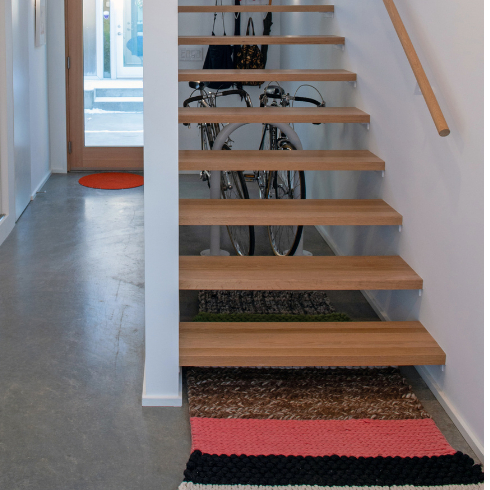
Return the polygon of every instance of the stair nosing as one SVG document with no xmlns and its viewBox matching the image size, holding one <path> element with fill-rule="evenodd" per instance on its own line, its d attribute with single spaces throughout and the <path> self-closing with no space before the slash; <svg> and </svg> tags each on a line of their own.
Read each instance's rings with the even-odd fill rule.
<svg viewBox="0 0 490 490">
<path fill-rule="evenodd" d="M 384 201 L 380 199 L 309 199 L 287 200 L 251 199 L 238 200 L 212 199 L 180 199 L 179 206 L 179 223 L 184 226 L 201 225 L 228 225 L 251 226 L 286 225 L 294 225 L 315 226 L 319 225 L 340 226 L 402 226 L 402 216 Z"/>
<path fill-rule="evenodd" d="M 233 107 L 180 107 L 179 112 L 179 123 L 285 123 L 356 123 L 365 124 L 370 122 L 370 115 L 360 109 L 352 107 Z"/>
<path fill-rule="evenodd" d="M 284 169 L 291 170 L 352 170 L 385 171 L 385 162 L 370 151 L 366 150 L 297 150 L 293 152 L 285 152 L 271 153 L 265 150 L 233 150 L 233 152 L 217 152 L 213 154 L 207 154 L 208 150 L 179 150 L 179 170 L 251 170 L 250 166 L 257 166 L 262 170 L 280 170 Z"/>
<path fill-rule="evenodd" d="M 256 45 L 254 44 L 264 45 L 341 45 L 345 44 L 345 36 L 327 35 L 273 35 L 263 36 L 259 35 L 255 36 L 186 36 L 178 36 L 178 45 Z"/>
<path fill-rule="evenodd" d="M 346 70 L 327 69 L 323 70 L 307 69 L 303 70 L 257 69 L 238 70 L 234 69 L 228 70 L 198 69 L 200 70 L 188 69 L 179 69 L 179 82 L 201 81 L 204 80 L 209 82 L 216 81 L 319 81 L 339 81 L 350 82 L 357 81 L 357 74 Z"/>
<path fill-rule="evenodd" d="M 230 5 L 219 5 L 215 6 L 178 6 L 178 13 L 199 13 L 244 12 L 300 12 L 307 13 L 311 12 L 315 13 L 322 12 L 334 12 L 334 5 L 252 5 L 242 5 L 238 6 Z"/>
<path fill-rule="evenodd" d="M 422 324 L 417 321 L 393 322 L 374 321 L 364 322 L 349 322 L 196 322 L 183 322 L 179 323 L 180 339 L 180 364 L 184 366 L 198 365 L 229 366 L 341 366 L 437 364 L 446 364 L 446 354 Z"/>
</svg>

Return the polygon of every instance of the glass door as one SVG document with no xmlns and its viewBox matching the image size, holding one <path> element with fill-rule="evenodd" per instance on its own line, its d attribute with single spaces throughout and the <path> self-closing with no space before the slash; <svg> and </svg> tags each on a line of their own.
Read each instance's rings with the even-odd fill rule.
<svg viewBox="0 0 490 490">
<path fill-rule="evenodd" d="M 117 4 L 117 8 L 116 12 L 117 16 L 117 31 L 116 35 L 117 51 L 117 76 L 120 78 L 142 78 L 143 74 L 143 0 L 114 0 Z"/>
<path fill-rule="evenodd" d="M 67 2 L 67 96 L 68 154 L 69 170 L 96 169 L 142 169 L 143 162 L 143 0 L 82 0 L 77 2 Z"/>
</svg>

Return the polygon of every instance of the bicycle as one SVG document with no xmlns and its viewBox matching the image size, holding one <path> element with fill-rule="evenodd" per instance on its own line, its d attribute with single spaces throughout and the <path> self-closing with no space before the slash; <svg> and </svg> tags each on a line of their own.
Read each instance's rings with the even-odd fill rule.
<svg viewBox="0 0 490 490">
<path fill-rule="evenodd" d="M 282 170 L 280 171 L 254 171 L 253 176 L 247 175 L 246 180 L 258 183 L 260 197 L 264 199 L 306 199 L 306 187 L 304 171 L 290 170 Z M 292 107 L 295 101 L 309 103 L 321 107 L 325 107 L 325 102 L 321 94 L 315 87 L 306 84 L 299 86 L 293 96 L 287 93 L 276 81 L 277 85 L 270 83 L 259 97 L 261 107 Z M 303 231 L 303 226 L 269 225 L 268 230 L 270 243 L 275 255 L 282 256 L 294 255 L 300 243 Z M 284 133 L 271 124 L 264 124 L 259 150 L 275 150 L 292 151 L 296 149 Z M 311 98 L 296 96 L 298 90 L 306 86 L 311 87 L 317 91 L 321 98 L 321 102 Z"/>
<path fill-rule="evenodd" d="M 238 95 L 245 100 L 247 107 L 252 107 L 252 103 L 249 95 L 246 91 L 239 89 L 211 92 L 206 90 L 208 83 L 204 82 L 190 82 L 189 85 L 194 91 L 189 98 L 184 101 L 183 106 L 188 108 L 191 103 L 197 103 L 199 107 L 216 107 L 216 98 L 223 97 L 234 95 Z M 223 199 L 249 199 L 249 194 L 246 182 L 242 171 L 221 171 L 220 176 L 220 181 L 221 195 Z M 231 241 L 237 255 L 253 255 L 255 248 L 255 234 L 253 226 L 241 226 L 227 225 L 227 230 Z M 199 123 L 202 150 L 212 150 L 214 142 L 222 127 L 219 123 Z M 211 173 L 206 170 L 202 170 L 200 175 L 202 180 L 210 184 Z M 222 147 L 223 150 L 231 150 L 232 141 L 229 137 L 226 142 Z M 196 90 L 201 93 L 197 96 L 193 96 Z M 183 124 L 189 127 L 190 124 Z"/>
</svg>

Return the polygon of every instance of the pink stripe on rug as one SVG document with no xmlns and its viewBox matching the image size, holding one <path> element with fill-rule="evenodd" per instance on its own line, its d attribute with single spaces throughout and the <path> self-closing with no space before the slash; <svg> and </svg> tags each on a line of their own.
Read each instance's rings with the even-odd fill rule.
<svg viewBox="0 0 490 490">
<path fill-rule="evenodd" d="M 227 419 L 199 418 L 191 417 L 192 451 L 199 450 L 204 453 L 221 455 L 244 454 L 251 456 L 267 455 L 319 456 L 340 455 L 359 457 L 393 456 L 410 457 L 436 456 L 452 454 L 456 452 L 449 444 L 431 419 L 410 420 L 313 420 Z"/>
</svg>

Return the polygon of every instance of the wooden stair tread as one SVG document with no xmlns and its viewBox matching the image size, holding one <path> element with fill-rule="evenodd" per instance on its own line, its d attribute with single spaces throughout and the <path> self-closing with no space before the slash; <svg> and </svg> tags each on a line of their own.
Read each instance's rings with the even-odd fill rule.
<svg viewBox="0 0 490 490">
<path fill-rule="evenodd" d="M 211 69 L 181 69 L 179 72 L 179 82 L 200 81 L 231 81 L 235 82 L 246 81 L 357 81 L 357 74 L 343 69 L 290 69 L 286 70 L 276 69 L 232 69 L 228 70 L 224 69 L 215 70 Z"/>
<path fill-rule="evenodd" d="M 398 256 L 319 256 L 309 257 L 295 256 L 291 257 L 251 256 L 244 257 L 238 256 L 221 257 L 215 256 L 180 256 L 180 290 L 379 290 L 422 289 L 424 281 Z"/>
<path fill-rule="evenodd" d="M 203 13 L 226 12 L 308 12 L 334 12 L 334 5 L 246 5 L 242 6 L 228 5 L 220 5 L 216 6 L 179 6 L 178 9 L 179 13 Z"/>
<path fill-rule="evenodd" d="M 180 107 L 179 112 L 179 123 L 301 123 L 370 123 L 370 115 L 354 107 L 240 107 Z"/>
<path fill-rule="evenodd" d="M 345 37 L 332 35 L 258 35 L 254 36 L 178 36 L 178 45 L 270 45 L 295 45 L 300 44 L 309 45 L 313 44 L 336 45 L 341 45 L 345 44 Z"/>
<path fill-rule="evenodd" d="M 181 199 L 179 214 L 180 225 L 296 225 L 402 225 L 402 216 L 384 201 L 379 199 L 371 200 L 359 200 L 341 199 L 329 200 L 305 199 L 301 200 L 269 199 Z"/>
<path fill-rule="evenodd" d="M 325 366 L 440 365 L 445 364 L 446 357 L 443 351 L 421 323 L 414 321 L 406 322 L 368 322 L 278 323 L 227 323 L 200 323 L 196 322 L 180 324 L 180 366 Z"/>
<path fill-rule="evenodd" d="M 280 151 L 240 150 L 212 152 L 205 150 L 180 150 L 179 155 L 179 170 L 249 170 L 253 169 L 270 170 L 354 170 L 381 171 L 385 170 L 385 162 L 369 151 L 365 150 L 314 150 Z"/>
</svg>

